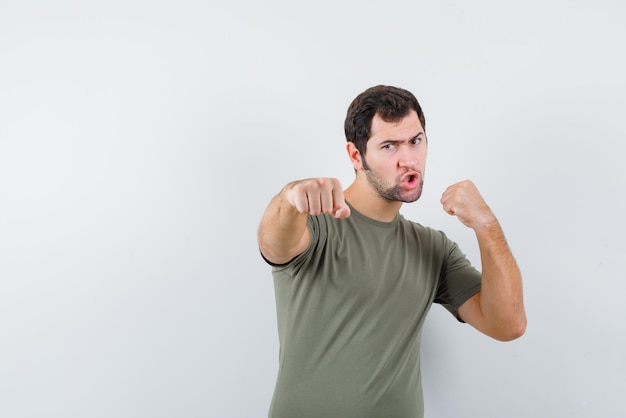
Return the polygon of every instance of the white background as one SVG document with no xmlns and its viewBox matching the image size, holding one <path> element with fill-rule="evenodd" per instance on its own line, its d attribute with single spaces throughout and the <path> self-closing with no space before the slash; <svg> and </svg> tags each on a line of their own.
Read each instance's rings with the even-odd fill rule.
<svg viewBox="0 0 626 418">
<path fill-rule="evenodd" d="M 268 200 L 288 181 L 311 176 L 336 176 L 347 186 L 354 176 L 344 149 L 343 121 L 348 104 L 363 89 L 379 83 L 411 89 L 425 109 L 430 146 L 424 195 L 420 201 L 402 208 L 406 217 L 447 232 L 478 266 L 479 260 L 473 234 L 441 210 L 438 199 L 448 185 L 468 177 L 474 180 L 501 222 L 524 275 L 529 327 L 523 339 L 500 344 L 455 321 L 442 307 L 434 306 L 426 326 L 422 354 L 427 417 L 625 417 L 626 334 L 624 251 L 626 177 L 623 171 L 626 100 L 626 3 L 620 0 L 556 1 L 286 1 L 1 1 L 0 6 L 0 417 L 266 417 L 277 372 L 278 346 L 271 272 L 258 255 L 255 231 Z"/>
</svg>

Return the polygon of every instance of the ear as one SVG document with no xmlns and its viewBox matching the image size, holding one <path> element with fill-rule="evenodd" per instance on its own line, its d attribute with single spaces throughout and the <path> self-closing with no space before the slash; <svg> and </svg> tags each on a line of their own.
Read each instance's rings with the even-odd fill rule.
<svg viewBox="0 0 626 418">
<path fill-rule="evenodd" d="M 355 170 L 357 171 L 363 168 L 362 157 L 359 151 L 353 142 L 349 141 L 346 146 L 346 150 Z"/>
</svg>

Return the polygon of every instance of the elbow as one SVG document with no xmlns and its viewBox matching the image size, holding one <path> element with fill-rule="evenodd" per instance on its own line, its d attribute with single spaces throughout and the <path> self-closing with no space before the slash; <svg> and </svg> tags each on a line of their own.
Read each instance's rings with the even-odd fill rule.
<svg viewBox="0 0 626 418">
<path fill-rule="evenodd" d="M 493 336 L 496 340 L 504 342 L 509 342 L 517 339 L 521 337 L 525 334 L 527 326 L 527 320 L 524 314 L 522 317 L 515 321 L 509 324 L 496 335 Z"/>
</svg>

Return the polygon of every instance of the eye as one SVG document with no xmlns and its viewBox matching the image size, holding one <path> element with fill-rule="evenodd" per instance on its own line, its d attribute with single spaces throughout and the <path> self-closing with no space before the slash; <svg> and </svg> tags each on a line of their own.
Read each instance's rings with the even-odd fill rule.
<svg viewBox="0 0 626 418">
<path fill-rule="evenodd" d="M 384 144 L 383 144 L 381 148 L 384 149 L 388 150 L 392 150 L 394 148 L 394 144 L 390 143 L 386 143 Z"/>
<path fill-rule="evenodd" d="M 419 144 L 421 141 L 421 139 L 417 137 L 415 139 L 414 137 L 411 141 L 412 144 L 415 145 Z"/>
</svg>

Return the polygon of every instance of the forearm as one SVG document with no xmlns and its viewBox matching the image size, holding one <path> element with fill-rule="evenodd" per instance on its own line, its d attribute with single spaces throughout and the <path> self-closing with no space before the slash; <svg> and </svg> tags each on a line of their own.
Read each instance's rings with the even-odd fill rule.
<svg viewBox="0 0 626 418">
<path fill-rule="evenodd" d="M 513 339 L 523 334 L 526 326 L 526 319 L 523 301 L 523 294 L 521 273 L 508 245 L 499 223 L 495 217 L 483 226 L 475 230 L 480 250 L 482 267 L 482 276 L 480 298 L 480 309 L 485 322 L 491 332 L 501 339 Z"/>
<path fill-rule="evenodd" d="M 306 227 L 307 215 L 300 212 L 290 204 L 285 197 L 284 190 L 272 199 L 265 212 L 260 223 L 257 236 L 258 244 L 261 251 L 265 258 L 274 263 L 281 264 L 290 260 L 306 248 L 306 244 L 308 236 L 308 231 Z"/>
<path fill-rule="evenodd" d="M 292 182 L 285 186 L 281 191 L 270 203 L 262 219 L 258 232 L 258 243 L 261 251 L 267 260 L 276 264 L 284 264 L 307 249 L 310 241 L 310 236 L 307 226 L 308 215 L 332 214 L 336 218 L 347 218 L 350 214 L 350 210 L 345 201 L 341 184 L 336 178 L 314 178 Z"/>
</svg>

